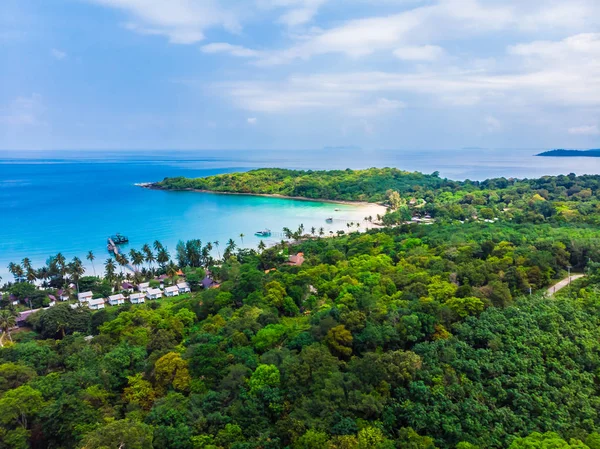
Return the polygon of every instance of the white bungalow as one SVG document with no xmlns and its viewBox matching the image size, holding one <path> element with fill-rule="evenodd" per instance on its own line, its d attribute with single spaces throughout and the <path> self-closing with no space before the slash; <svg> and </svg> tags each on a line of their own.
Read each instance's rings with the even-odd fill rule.
<svg viewBox="0 0 600 449">
<path fill-rule="evenodd" d="M 129 296 L 129 299 L 132 304 L 138 304 L 145 303 L 145 294 L 143 293 L 134 293 Z"/>
<path fill-rule="evenodd" d="M 164 290 L 165 294 L 167 297 L 171 297 L 178 296 L 179 294 L 179 290 L 177 286 L 169 286 L 171 287 L 166 287 Z"/>
<path fill-rule="evenodd" d="M 78 293 L 78 298 L 79 302 L 88 302 L 93 299 L 93 294 L 91 291 L 87 291 L 87 292 Z"/>
<path fill-rule="evenodd" d="M 103 298 L 99 298 L 95 299 L 90 299 L 88 302 L 88 306 L 91 310 L 95 310 L 104 309 L 105 307 L 105 299 Z"/>
<path fill-rule="evenodd" d="M 146 294 L 146 298 L 150 300 L 158 299 L 162 298 L 163 294 L 161 290 L 157 288 L 151 288 L 147 290 Z"/>
<path fill-rule="evenodd" d="M 187 293 L 189 293 L 191 290 L 187 282 L 182 282 L 177 284 L 177 288 L 178 288 L 180 294 Z"/>
<path fill-rule="evenodd" d="M 113 295 L 109 296 L 108 301 L 111 306 L 115 306 L 122 305 L 125 303 L 125 298 L 123 294 L 115 294 L 117 295 Z"/>
<path fill-rule="evenodd" d="M 150 283 L 148 282 L 144 282 L 137 285 L 139 286 L 137 287 L 139 292 L 146 293 L 149 289 L 150 291 Z"/>
</svg>

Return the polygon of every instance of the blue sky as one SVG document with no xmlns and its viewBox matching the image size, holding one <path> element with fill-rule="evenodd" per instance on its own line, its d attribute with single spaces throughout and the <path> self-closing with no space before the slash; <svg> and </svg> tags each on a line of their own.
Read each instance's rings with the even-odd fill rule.
<svg viewBox="0 0 600 449">
<path fill-rule="evenodd" d="M 2 0 L 0 11 L 0 149 L 314 149 L 330 146 L 354 146 L 391 149 L 600 147 L 600 1 L 594 0 L 64 0 Z"/>
</svg>

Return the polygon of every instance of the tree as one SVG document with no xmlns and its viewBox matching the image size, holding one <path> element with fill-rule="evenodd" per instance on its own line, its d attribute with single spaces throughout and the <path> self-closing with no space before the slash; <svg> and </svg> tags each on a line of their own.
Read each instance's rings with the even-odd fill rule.
<svg viewBox="0 0 600 449">
<path fill-rule="evenodd" d="M 188 362 L 182 359 L 180 354 L 174 352 L 170 352 L 161 357 L 155 364 L 155 375 L 158 386 L 164 390 L 170 386 L 179 391 L 188 391 L 190 387 L 191 379 L 188 367 Z"/>
<path fill-rule="evenodd" d="M 542 433 L 535 432 L 524 438 L 518 438 L 513 441 L 509 447 L 509 449 L 589 449 L 589 447 L 579 440 L 575 439 L 570 439 L 568 442 L 563 439 L 556 433 L 552 432 Z"/>
<path fill-rule="evenodd" d="M 16 326 L 16 313 L 9 309 L 2 309 L 0 312 L 0 331 L 2 331 L 2 335 L 0 335 L 0 346 L 4 346 L 4 337 L 7 335 L 10 341 L 12 342 L 12 338 L 10 330 Z"/>
<path fill-rule="evenodd" d="M 145 424 L 126 419 L 113 421 L 91 432 L 83 439 L 82 449 L 153 449 L 153 432 L 151 427 Z"/>
<path fill-rule="evenodd" d="M 105 276 L 109 281 L 113 281 L 116 268 L 116 266 L 114 261 L 112 258 L 108 258 L 105 263 Z"/>
<path fill-rule="evenodd" d="M 85 308 L 73 308 L 68 304 L 59 304 L 46 310 L 38 312 L 37 321 L 34 327 L 37 332 L 44 338 L 62 338 L 75 332 L 79 332 L 87 335 L 90 331 L 91 317 L 91 313 L 89 309 Z"/>
<path fill-rule="evenodd" d="M 244 243 L 243 239 L 245 235 L 242 233 L 240 233 L 239 237 L 240 237 L 242 245 L 244 244 Z"/>
<path fill-rule="evenodd" d="M 86 258 L 88 260 L 92 263 L 94 274 L 95 277 L 96 275 L 95 266 L 94 264 L 95 256 L 93 252 L 93 251 L 89 250 L 87 255 Z"/>
<path fill-rule="evenodd" d="M 347 330 L 344 325 L 338 325 L 329 330 L 324 340 L 334 355 L 344 358 L 348 358 L 352 353 L 352 347 L 353 337 L 350 331 Z"/>
<path fill-rule="evenodd" d="M 248 382 L 251 394 L 257 394 L 267 388 L 277 388 L 280 384 L 280 373 L 278 368 L 273 365 L 259 365 L 254 372 Z"/>
<path fill-rule="evenodd" d="M 14 424 L 26 429 L 28 428 L 28 420 L 37 414 L 44 407 L 44 400 L 40 392 L 27 385 L 23 385 L 15 389 L 7 391 L 0 399 L 0 422 L 3 424 Z"/>
</svg>

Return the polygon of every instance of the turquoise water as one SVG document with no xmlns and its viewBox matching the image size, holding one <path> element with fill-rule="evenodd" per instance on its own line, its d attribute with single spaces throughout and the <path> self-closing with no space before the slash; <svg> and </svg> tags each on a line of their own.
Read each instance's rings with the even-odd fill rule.
<svg viewBox="0 0 600 449">
<path fill-rule="evenodd" d="M 326 230 L 345 229 L 346 221 L 361 221 L 365 215 L 364 211 L 354 206 L 341 206 L 324 203 L 257 197 L 180 192 L 153 191 L 136 187 L 135 183 L 159 180 L 167 176 L 205 176 L 260 167 L 280 167 L 326 169 L 333 168 L 362 168 L 374 166 L 390 166 L 429 173 L 437 170 L 444 176 L 456 179 L 480 179 L 499 176 L 527 177 L 563 173 L 600 173 L 600 159 L 584 158 L 533 158 L 533 154 L 539 151 L 469 150 L 465 151 L 409 152 L 375 151 L 269 152 L 156 152 L 150 153 L 90 152 L 42 152 L 0 153 L 0 276 L 9 280 L 6 268 L 9 262 L 28 257 L 39 267 L 49 256 L 61 251 L 68 259 L 78 255 L 83 261 L 88 250 L 93 250 L 99 263 L 108 257 L 105 244 L 107 236 L 119 232 L 130 237 L 130 247 L 138 248 L 157 239 L 163 242 L 173 254 L 178 239 L 198 238 L 205 242 L 219 240 L 223 249 L 229 237 L 242 246 L 240 234 L 245 234 L 243 246 L 255 246 L 259 240 L 253 233 L 267 227 L 276 232 L 267 244 L 279 240 L 282 227 L 296 229 L 301 222 L 307 228 L 323 226 Z M 336 218 L 330 226 L 324 220 L 331 215 Z"/>
</svg>

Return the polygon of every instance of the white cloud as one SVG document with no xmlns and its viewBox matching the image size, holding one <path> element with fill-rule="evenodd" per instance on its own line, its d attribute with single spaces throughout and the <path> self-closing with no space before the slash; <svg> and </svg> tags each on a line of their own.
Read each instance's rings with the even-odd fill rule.
<svg viewBox="0 0 600 449">
<path fill-rule="evenodd" d="M 247 118 L 247 123 L 251 125 L 253 125 L 257 124 L 258 120 L 256 117 L 251 117 Z"/>
<path fill-rule="evenodd" d="M 251 58 L 259 56 L 261 52 L 254 50 L 250 49 L 240 46 L 227 43 L 211 43 L 201 47 L 201 51 L 208 54 L 225 53 L 229 54 L 233 56 L 241 57 L 246 58 Z"/>
<path fill-rule="evenodd" d="M 87 0 L 94 3 L 119 9 L 125 12 L 131 20 L 125 26 L 131 30 L 143 34 L 167 36 L 171 43 L 184 44 L 191 44 L 203 40 L 205 30 L 214 27 L 220 27 L 233 32 L 239 31 L 241 14 L 239 7 L 235 2 L 226 3 L 215 0 L 204 0 L 200 1 L 186 0 Z"/>
<path fill-rule="evenodd" d="M 407 46 L 396 49 L 393 53 L 396 57 L 402 60 L 413 61 L 433 61 L 439 59 L 444 54 L 444 50 L 441 47 L 432 45 L 425 45 L 423 46 Z"/>
<path fill-rule="evenodd" d="M 67 57 L 67 53 L 63 51 L 53 48 L 50 52 L 51 56 L 58 60 L 62 60 L 66 58 Z"/>
<path fill-rule="evenodd" d="M 387 99 L 388 98 L 378 98 L 375 102 L 361 106 L 354 107 L 349 110 L 350 115 L 361 116 L 373 116 L 392 113 L 398 110 L 406 107 L 406 104 L 400 101 Z"/>
<path fill-rule="evenodd" d="M 484 124 L 486 128 L 487 132 L 492 133 L 499 132 L 502 128 L 502 123 L 496 118 L 492 116 L 488 116 L 484 118 Z"/>
<path fill-rule="evenodd" d="M 600 128 L 596 125 L 584 125 L 582 126 L 573 127 L 568 129 L 569 134 L 583 136 L 593 136 L 600 135 Z"/>
<path fill-rule="evenodd" d="M 35 93 L 27 97 L 18 97 L 13 100 L 11 104 L 3 108 L 0 108 L 0 124 L 14 126 L 30 126 L 43 124 L 39 117 L 43 109 L 42 98 L 39 94 Z"/>
</svg>

